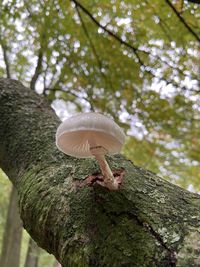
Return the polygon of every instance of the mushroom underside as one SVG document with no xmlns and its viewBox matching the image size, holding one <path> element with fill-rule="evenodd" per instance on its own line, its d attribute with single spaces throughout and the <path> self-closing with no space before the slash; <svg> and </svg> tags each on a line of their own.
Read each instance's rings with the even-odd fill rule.
<svg viewBox="0 0 200 267">
<path fill-rule="evenodd" d="M 122 144 L 114 137 L 111 134 L 98 131 L 88 130 L 83 130 L 77 131 L 77 130 L 73 132 L 66 132 L 60 135 L 57 139 L 57 145 L 61 151 L 65 153 L 66 154 L 76 157 L 82 158 L 91 157 L 93 156 L 90 149 L 93 147 L 99 146 L 105 148 L 106 151 L 110 154 L 115 154 L 119 152 L 121 150 Z"/>
</svg>

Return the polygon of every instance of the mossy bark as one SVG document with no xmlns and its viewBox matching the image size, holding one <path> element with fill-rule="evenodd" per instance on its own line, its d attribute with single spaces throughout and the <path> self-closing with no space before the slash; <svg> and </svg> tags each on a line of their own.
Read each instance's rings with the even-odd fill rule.
<svg viewBox="0 0 200 267">
<path fill-rule="evenodd" d="M 55 131 L 60 122 L 43 98 L 23 86 L 17 81 L 6 79 L 0 79 L 0 165 L 18 190 L 20 211 L 24 226 L 39 246 L 54 254 L 63 267 L 104 267 L 141 267 L 192 266 L 199 266 L 200 258 L 197 245 L 200 241 L 200 196 L 186 191 L 160 178 L 153 173 L 138 167 L 121 155 L 106 157 L 113 171 L 120 170 L 124 171 L 123 183 L 118 190 L 112 192 L 93 181 L 89 183 L 91 177 L 98 177 L 99 167 L 94 159 L 78 159 L 67 156 L 58 151 L 55 145 Z M 195 244 L 190 243 L 191 237 L 195 237 Z"/>
</svg>

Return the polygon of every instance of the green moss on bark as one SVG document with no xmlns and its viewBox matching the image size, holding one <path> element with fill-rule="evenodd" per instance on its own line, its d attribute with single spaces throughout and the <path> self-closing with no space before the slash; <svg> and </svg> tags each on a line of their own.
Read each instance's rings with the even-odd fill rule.
<svg viewBox="0 0 200 267">
<path fill-rule="evenodd" d="M 0 79 L 0 164 L 11 180 L 17 187 L 20 199 L 20 210 L 24 225 L 36 242 L 50 253 L 54 254 L 64 267 L 84 266 L 99 267 L 119 266 L 132 267 L 175 266 L 176 257 L 192 228 L 198 229 L 200 218 L 199 208 L 200 204 L 200 197 L 186 191 L 163 180 L 152 173 L 135 166 L 128 160 L 121 155 L 107 157 L 112 170 L 125 169 L 125 175 L 119 191 L 111 192 L 95 183 L 90 185 L 80 186 L 80 182 L 85 180 L 89 176 L 99 172 L 99 168 L 94 159 L 75 159 L 64 155 L 58 151 L 55 145 L 55 132 L 59 121 L 42 98 L 36 95 L 32 91 L 25 88 L 18 82 L 11 80 Z"/>
</svg>

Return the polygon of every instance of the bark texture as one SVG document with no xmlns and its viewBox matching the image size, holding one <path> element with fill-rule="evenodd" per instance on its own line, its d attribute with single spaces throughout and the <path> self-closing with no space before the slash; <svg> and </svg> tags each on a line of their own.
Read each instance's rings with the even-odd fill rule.
<svg viewBox="0 0 200 267">
<path fill-rule="evenodd" d="M 117 191 L 111 192 L 94 181 L 100 178 L 99 167 L 94 159 L 78 159 L 67 156 L 58 151 L 55 145 L 55 135 L 56 129 L 59 124 L 59 120 L 43 99 L 17 81 L 6 79 L 0 79 L 0 165 L 18 190 L 20 211 L 24 226 L 36 242 L 50 253 L 54 254 L 63 267 L 119 267 L 137 267 L 200 266 L 200 256 L 198 252 L 198 244 L 200 240 L 200 196 L 186 191 L 160 178 L 153 173 L 135 166 L 132 162 L 120 155 L 106 157 L 112 170 L 117 173 L 124 173 L 122 184 Z"/>
</svg>

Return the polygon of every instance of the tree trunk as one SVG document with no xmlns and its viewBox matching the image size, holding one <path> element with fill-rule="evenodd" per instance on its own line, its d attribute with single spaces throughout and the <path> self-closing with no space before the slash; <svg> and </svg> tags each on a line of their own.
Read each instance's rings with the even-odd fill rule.
<svg viewBox="0 0 200 267">
<path fill-rule="evenodd" d="M 0 165 L 9 178 L 17 188 L 20 197 L 19 204 L 24 226 L 36 242 L 50 253 L 54 254 L 63 267 L 104 267 L 123 267 L 136 267 L 199 266 L 200 259 L 199 250 L 200 236 L 200 196 L 189 192 L 160 178 L 153 173 L 137 167 L 123 156 L 119 155 L 107 157 L 110 166 L 116 174 L 123 176 L 123 180 L 119 190 L 111 192 L 96 182 L 100 177 L 98 165 L 94 159 L 78 159 L 67 156 L 57 150 L 55 143 L 55 135 L 56 129 L 59 124 L 59 120 L 43 99 L 17 81 L 6 79 L 0 79 Z"/>
<path fill-rule="evenodd" d="M 39 250 L 39 248 L 32 238 L 30 238 L 29 241 L 28 249 L 27 252 L 26 259 L 24 267 L 38 267 Z"/>
<path fill-rule="evenodd" d="M 3 267 L 19 267 L 20 261 L 21 237 L 22 239 L 22 223 L 19 215 L 19 211 L 17 203 L 17 190 L 13 187 L 12 186 L 12 191 L 10 197 L 9 205 L 6 224 L 3 241 L 2 251 L 0 261 L 0 266 Z"/>
<path fill-rule="evenodd" d="M 53 266 L 54 267 L 62 267 L 60 263 L 57 261 L 56 260 Z"/>
</svg>

